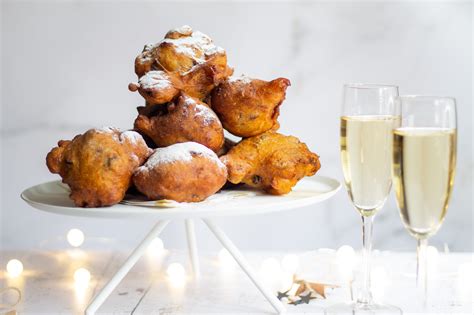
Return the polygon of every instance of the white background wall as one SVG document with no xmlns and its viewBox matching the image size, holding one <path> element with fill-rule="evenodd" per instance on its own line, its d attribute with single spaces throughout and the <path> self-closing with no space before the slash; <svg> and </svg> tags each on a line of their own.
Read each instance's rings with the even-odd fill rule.
<svg viewBox="0 0 474 315">
<path fill-rule="evenodd" d="M 458 171 L 451 206 L 443 227 L 431 242 L 440 248 L 446 243 L 452 250 L 473 251 L 473 241 L 472 68 L 472 2 L 305 2 L 234 2 L 226 4 L 219 2 L 142 3 L 102 1 L 28 2 L 2 2 L 2 33 L 1 218 L 1 248 L 55 248 L 64 246 L 64 234 L 72 227 L 80 227 L 87 234 L 86 247 L 110 247 L 123 249 L 137 243 L 153 222 L 78 218 L 53 215 L 34 210 L 20 200 L 19 193 L 30 185 L 59 178 L 49 173 L 45 165 L 45 156 L 58 139 L 67 139 L 92 127 L 107 125 L 130 128 L 136 115 L 135 107 L 143 103 L 140 95 L 127 91 L 127 84 L 134 79 L 133 62 L 145 43 L 159 41 L 170 28 L 186 23 L 208 34 L 228 52 L 229 62 L 238 74 L 242 73 L 266 79 L 282 76 L 289 78 L 292 84 L 281 110 L 281 132 L 299 137 L 321 156 L 322 164 L 321 174 L 342 179 L 339 155 L 339 115 L 342 87 L 344 82 L 398 83 L 402 94 L 435 94 L 455 96 L 458 102 L 459 120 Z M 344 189 L 336 197 L 322 204 L 281 214 L 219 220 L 236 243 L 247 249 L 309 249 L 321 247 L 337 247 L 343 244 L 360 245 L 360 219 L 351 205 Z M 392 195 L 386 206 L 375 219 L 375 248 L 413 250 L 416 242 L 404 231 Z M 167 247 L 184 247 L 183 225 L 175 223 L 162 235 Z M 204 226 L 197 226 L 199 245 L 208 249 L 219 248 Z M 108 238 L 110 242 L 94 242 L 100 238 Z"/>
</svg>

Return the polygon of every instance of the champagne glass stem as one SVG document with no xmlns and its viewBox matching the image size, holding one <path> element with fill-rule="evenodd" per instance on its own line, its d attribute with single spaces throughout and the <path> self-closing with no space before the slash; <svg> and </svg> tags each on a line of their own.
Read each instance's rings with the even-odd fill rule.
<svg viewBox="0 0 474 315">
<path fill-rule="evenodd" d="M 362 216 L 363 230 L 363 274 L 364 274 L 363 278 L 364 280 L 362 289 L 358 301 L 359 303 L 368 304 L 372 304 L 371 283 L 371 262 L 372 240 L 372 236 L 374 215 L 370 216 Z"/>
<path fill-rule="evenodd" d="M 424 305 L 426 308 L 427 302 L 427 283 L 428 279 L 427 274 L 427 254 L 428 238 L 419 238 L 417 245 L 417 287 L 423 290 L 423 297 Z"/>
</svg>

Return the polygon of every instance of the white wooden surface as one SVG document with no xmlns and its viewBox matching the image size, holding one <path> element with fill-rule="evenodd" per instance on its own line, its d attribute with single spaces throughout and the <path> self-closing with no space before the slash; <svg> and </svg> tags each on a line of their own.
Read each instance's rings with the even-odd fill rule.
<svg viewBox="0 0 474 315">
<path fill-rule="evenodd" d="M 270 306 L 239 269 L 230 264 L 225 265 L 217 259 L 217 253 L 201 253 L 201 277 L 196 283 L 192 279 L 187 252 L 166 251 L 163 255 L 147 255 L 142 258 L 99 310 L 98 314 L 268 314 L 273 312 Z M 78 249 L 58 252 L 0 252 L 0 287 L 16 286 L 23 292 L 23 299 L 16 309 L 19 314 L 81 314 L 90 298 L 119 267 L 127 254 L 114 252 L 85 252 Z M 443 314 L 473 314 L 472 279 L 466 278 L 467 274 L 458 275 L 459 266 L 473 263 L 473 254 L 439 254 L 437 259 L 433 258 L 431 283 L 429 293 L 430 313 Z M 422 312 L 414 285 L 414 254 L 380 252 L 375 255 L 374 267 L 379 269 L 383 267 L 388 279 L 383 291 L 378 291 L 378 299 L 398 306 L 407 314 Z M 297 253 L 300 260 L 299 274 L 306 279 L 328 283 L 341 284 L 338 272 L 335 253 L 329 249 L 309 252 Z M 319 299 L 311 301 L 309 305 L 287 306 L 287 313 L 310 314 L 324 314 L 324 307 L 340 301 L 347 301 L 350 297 L 348 288 L 343 285 L 339 289 L 329 290 L 327 300 Z M 179 288 L 173 287 L 166 275 L 166 266 L 173 262 L 182 262 L 187 268 L 188 277 L 184 287 Z M 89 287 L 83 291 L 75 288 L 73 278 L 74 271 L 80 267 L 85 267 L 91 272 L 92 278 Z M 245 253 L 254 268 L 258 271 L 264 259 L 273 257 L 280 261 L 286 253 L 264 252 Z M 4 272 L 6 263 L 10 258 L 17 258 L 23 262 L 25 269 L 23 275 L 16 279 L 8 278 Z M 277 289 L 279 285 L 264 277 L 271 288 Z"/>
</svg>

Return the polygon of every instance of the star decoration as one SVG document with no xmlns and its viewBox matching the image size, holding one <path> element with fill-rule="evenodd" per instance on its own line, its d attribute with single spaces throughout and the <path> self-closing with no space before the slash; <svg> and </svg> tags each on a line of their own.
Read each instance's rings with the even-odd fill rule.
<svg viewBox="0 0 474 315">
<path fill-rule="evenodd" d="M 288 290 L 284 292 L 277 292 L 277 298 L 280 300 L 284 298 L 288 298 L 289 296 L 288 294 L 289 290 Z"/>
<path fill-rule="evenodd" d="M 303 279 L 299 279 L 293 274 L 293 281 L 289 289 L 283 292 L 277 291 L 277 298 L 281 301 L 293 305 L 308 304 L 312 300 L 321 297 L 326 300 L 325 289 L 328 288 L 335 288 L 339 286 L 320 283 L 314 282 L 310 282 Z"/>
<path fill-rule="evenodd" d="M 306 284 L 301 281 L 296 283 L 300 284 L 299 285 L 299 286 L 294 295 L 297 296 L 298 296 L 306 290 Z"/>
<path fill-rule="evenodd" d="M 312 297 L 312 292 L 310 292 L 306 295 L 302 295 L 298 296 L 300 297 L 300 304 L 302 303 L 309 304 L 310 300 L 315 299 L 316 299 L 316 297 Z"/>
<path fill-rule="evenodd" d="M 302 300 L 300 299 L 298 300 L 293 300 L 288 304 L 295 305 L 295 306 L 302 303 Z"/>
</svg>

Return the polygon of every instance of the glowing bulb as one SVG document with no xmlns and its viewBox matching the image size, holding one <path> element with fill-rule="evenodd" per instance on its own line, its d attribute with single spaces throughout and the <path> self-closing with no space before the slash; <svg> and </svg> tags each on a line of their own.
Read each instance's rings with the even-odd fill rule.
<svg viewBox="0 0 474 315">
<path fill-rule="evenodd" d="M 471 301 L 474 293 L 474 287 L 473 283 L 474 275 L 474 262 L 467 262 L 469 263 L 464 263 L 460 265 L 458 269 L 457 282 L 457 288 L 459 296 L 461 300 L 466 302 Z"/>
<path fill-rule="evenodd" d="M 336 255 L 339 272 L 342 278 L 346 281 L 351 281 L 353 277 L 353 272 L 355 261 L 355 252 L 352 247 L 347 245 L 343 245 L 337 250 Z"/>
<path fill-rule="evenodd" d="M 294 280 L 294 273 L 284 272 L 283 272 L 280 277 L 280 285 L 278 289 L 278 290 L 282 292 L 286 291 L 292 287 Z"/>
<path fill-rule="evenodd" d="M 295 274 L 297 270 L 299 267 L 299 260 L 298 256 L 293 254 L 290 254 L 283 257 L 281 265 L 283 270 L 286 272 L 293 274 Z"/>
<path fill-rule="evenodd" d="M 150 244 L 148 247 L 148 253 L 153 254 L 161 254 L 164 249 L 164 244 L 160 237 L 156 237 Z"/>
<path fill-rule="evenodd" d="M 336 254 L 339 261 L 350 261 L 352 264 L 355 258 L 355 252 L 353 248 L 351 246 L 347 245 L 343 245 L 337 250 Z"/>
<path fill-rule="evenodd" d="M 219 251 L 218 255 L 218 259 L 221 265 L 225 267 L 234 266 L 235 264 L 235 262 L 233 258 L 227 249 L 223 248 Z"/>
<path fill-rule="evenodd" d="M 70 245 L 74 247 L 78 247 L 82 245 L 84 241 L 84 233 L 80 230 L 75 228 L 70 230 L 69 230 L 67 234 L 67 240 Z"/>
<path fill-rule="evenodd" d="M 439 252 L 436 247 L 432 246 L 428 246 L 427 249 L 427 257 L 428 261 L 432 262 L 433 261 L 437 261 L 439 257 Z"/>
<path fill-rule="evenodd" d="M 382 267 L 376 267 L 372 270 L 371 275 L 371 281 L 372 281 L 371 285 L 372 293 L 375 299 L 382 299 L 384 295 L 385 288 L 389 282 L 389 278 L 386 270 Z"/>
<path fill-rule="evenodd" d="M 319 248 L 317 251 L 320 253 L 329 254 L 334 253 L 335 251 L 334 249 L 328 248 Z"/>
<path fill-rule="evenodd" d="M 16 259 L 12 259 L 7 263 L 6 268 L 7 271 L 9 276 L 13 278 L 17 277 L 21 275 L 23 271 L 23 266 L 22 262 Z"/>
<path fill-rule="evenodd" d="M 282 272 L 279 260 L 275 258 L 271 257 L 263 260 L 260 266 L 259 275 L 261 279 L 267 287 L 273 291 L 279 290 L 281 286 L 281 280 Z"/>
<path fill-rule="evenodd" d="M 272 257 L 273 258 L 268 258 L 263 261 L 261 267 L 261 269 L 262 273 L 272 276 L 280 274 L 281 270 L 280 264 L 278 260 Z"/>
<path fill-rule="evenodd" d="M 91 274 L 90 273 L 87 269 L 83 268 L 78 268 L 74 273 L 74 279 L 76 286 L 81 287 L 87 287 L 89 283 L 91 278 Z"/>
<path fill-rule="evenodd" d="M 474 265 L 471 261 L 471 263 L 464 263 L 459 266 L 458 271 L 458 277 L 463 280 L 467 283 L 471 283 L 472 285 L 472 280 L 474 276 Z"/>
<path fill-rule="evenodd" d="M 171 263 L 168 267 L 166 272 L 169 280 L 172 286 L 177 287 L 183 286 L 186 278 L 186 273 L 184 267 L 179 263 Z"/>
</svg>

